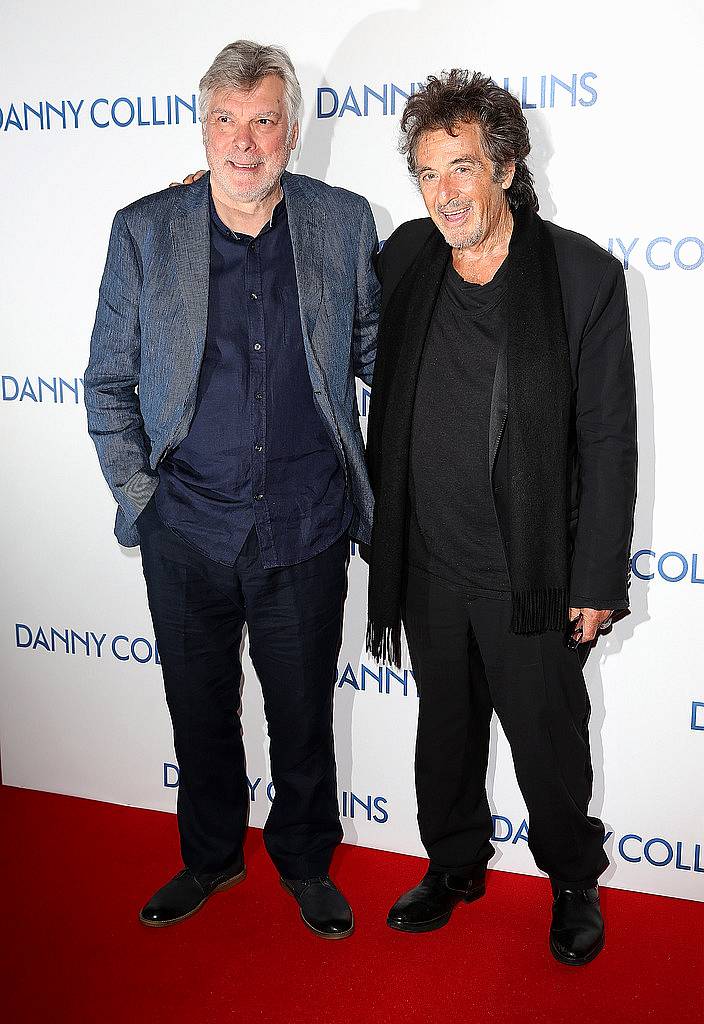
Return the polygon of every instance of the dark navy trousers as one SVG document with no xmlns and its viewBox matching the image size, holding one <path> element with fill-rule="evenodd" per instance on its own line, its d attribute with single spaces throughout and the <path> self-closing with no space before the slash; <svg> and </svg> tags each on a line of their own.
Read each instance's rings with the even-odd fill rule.
<svg viewBox="0 0 704 1024">
<path fill-rule="evenodd" d="M 251 531 L 233 568 L 212 560 L 190 546 L 160 520 L 153 498 L 137 521 L 147 593 L 161 660 L 179 770 L 178 823 L 184 864 L 203 880 L 241 864 L 243 838 L 248 818 L 249 798 L 240 721 L 241 641 L 247 623 L 251 658 L 261 684 L 270 741 L 271 773 L 275 794 L 264 832 L 265 845 L 282 877 L 298 880 L 327 873 L 333 851 L 341 839 L 332 728 L 332 706 L 337 657 L 340 649 L 349 546 L 346 533 L 324 552 L 296 565 L 266 570 L 262 565 L 256 531 Z"/>
</svg>

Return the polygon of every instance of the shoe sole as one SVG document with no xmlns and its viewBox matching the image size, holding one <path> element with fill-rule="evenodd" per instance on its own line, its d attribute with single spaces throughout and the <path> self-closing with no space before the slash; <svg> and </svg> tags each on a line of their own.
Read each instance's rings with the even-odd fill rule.
<svg viewBox="0 0 704 1024">
<path fill-rule="evenodd" d="M 580 958 L 566 958 L 562 956 L 556 948 L 551 938 L 550 941 L 550 950 L 553 956 L 558 962 L 567 966 L 583 966 L 589 963 L 595 959 L 603 949 L 605 944 L 605 936 L 602 934 L 601 938 L 596 947 L 585 956 Z"/>
<path fill-rule="evenodd" d="M 152 928 L 162 928 L 177 924 L 188 919 L 198 912 L 208 901 L 215 893 L 223 892 L 236 886 L 246 878 L 246 867 L 239 874 L 225 881 L 216 887 L 194 908 L 185 914 L 167 921 L 154 921 L 146 920 L 140 913 L 139 920 L 142 925 Z"/>
<path fill-rule="evenodd" d="M 323 932 L 317 929 L 308 922 L 299 907 L 301 919 L 306 927 L 314 934 L 321 938 L 329 940 L 337 940 L 346 938 L 352 935 L 354 931 L 354 920 L 352 920 L 352 924 L 350 928 L 344 932 L 332 933 Z"/>
<path fill-rule="evenodd" d="M 387 917 L 387 924 L 391 929 L 402 932 L 417 934 L 438 930 L 446 925 L 449 921 L 456 907 L 454 907 L 449 912 L 431 920 L 415 924 L 403 924 L 391 921 Z M 462 898 L 456 906 L 462 903 L 468 904 L 473 902 L 485 895 L 485 887 L 470 896 Z"/>
<path fill-rule="evenodd" d="M 354 931 L 354 919 L 352 916 L 352 923 L 349 929 L 343 932 L 333 933 L 329 933 L 321 931 L 313 926 L 305 917 L 302 910 L 299 905 L 300 917 L 304 924 L 312 933 L 321 938 L 329 940 L 337 940 L 346 938 L 352 935 Z M 280 877 L 280 884 L 285 891 L 295 899 L 292 892 L 286 885 L 284 881 Z"/>
</svg>

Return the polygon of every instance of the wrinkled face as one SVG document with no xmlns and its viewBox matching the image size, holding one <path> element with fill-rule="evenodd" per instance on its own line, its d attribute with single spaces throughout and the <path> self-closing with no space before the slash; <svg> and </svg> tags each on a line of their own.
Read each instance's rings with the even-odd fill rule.
<svg viewBox="0 0 704 1024">
<path fill-rule="evenodd" d="M 475 245 L 487 237 L 505 205 L 505 191 L 513 180 L 515 165 L 511 163 L 501 181 L 494 181 L 494 166 L 482 150 L 480 129 L 477 124 L 463 124 L 455 127 L 456 136 L 450 135 L 443 129 L 428 132 L 421 137 L 416 152 L 417 179 L 428 213 L 449 244 L 454 248 L 467 248 Z"/>
<path fill-rule="evenodd" d="M 269 75 L 250 90 L 217 90 L 211 98 L 206 119 L 203 124 L 203 135 L 207 160 L 211 173 L 211 182 L 215 196 L 220 192 L 234 202 L 257 202 L 263 200 L 275 190 L 298 139 L 298 123 L 289 128 L 284 96 L 284 83 L 277 75 Z"/>
</svg>

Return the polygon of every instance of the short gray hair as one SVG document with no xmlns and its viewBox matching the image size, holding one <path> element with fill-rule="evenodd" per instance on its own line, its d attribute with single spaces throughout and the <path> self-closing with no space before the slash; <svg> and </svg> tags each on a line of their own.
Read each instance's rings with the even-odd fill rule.
<svg viewBox="0 0 704 1024">
<path fill-rule="evenodd" d="M 277 75 L 283 81 L 285 103 L 290 130 L 298 118 L 302 99 L 301 90 L 292 62 L 286 50 L 278 46 L 264 45 L 248 40 L 237 40 L 221 50 L 201 80 L 199 86 L 199 108 L 201 120 L 205 120 L 212 94 L 220 89 L 251 89 L 269 75 Z"/>
</svg>

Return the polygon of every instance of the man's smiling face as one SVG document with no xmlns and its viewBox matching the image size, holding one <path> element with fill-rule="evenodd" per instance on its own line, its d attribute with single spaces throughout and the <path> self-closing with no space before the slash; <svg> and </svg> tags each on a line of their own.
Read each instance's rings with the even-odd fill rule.
<svg viewBox="0 0 704 1024">
<path fill-rule="evenodd" d="M 204 143 L 214 195 L 220 192 L 232 202 L 255 203 L 264 200 L 278 187 L 279 180 L 297 143 L 298 125 L 289 126 L 283 82 L 277 75 L 269 75 L 249 90 L 217 90 L 212 96 L 203 128 Z"/>
<path fill-rule="evenodd" d="M 456 135 L 451 135 L 443 129 L 428 132 L 421 137 L 416 152 L 416 176 L 428 213 L 449 244 L 454 248 L 468 248 L 484 240 L 490 233 L 505 203 L 505 190 L 513 179 L 514 165 L 509 166 L 504 177 L 497 182 L 494 177 L 494 166 L 482 149 L 480 128 L 474 123 L 461 123 L 454 128 Z"/>
</svg>

